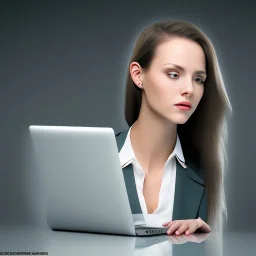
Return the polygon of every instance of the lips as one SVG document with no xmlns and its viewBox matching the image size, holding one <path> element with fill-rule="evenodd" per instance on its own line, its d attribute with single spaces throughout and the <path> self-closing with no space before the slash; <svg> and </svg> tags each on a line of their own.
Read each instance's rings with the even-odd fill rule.
<svg viewBox="0 0 256 256">
<path fill-rule="evenodd" d="M 183 106 L 191 108 L 191 103 L 189 102 L 181 102 L 174 105 L 177 106 Z"/>
<path fill-rule="evenodd" d="M 183 104 L 174 104 L 177 106 L 182 106 L 191 107 L 189 105 Z"/>
<path fill-rule="evenodd" d="M 181 105 L 174 105 L 181 110 L 190 110 L 191 108 L 187 106 Z"/>
</svg>

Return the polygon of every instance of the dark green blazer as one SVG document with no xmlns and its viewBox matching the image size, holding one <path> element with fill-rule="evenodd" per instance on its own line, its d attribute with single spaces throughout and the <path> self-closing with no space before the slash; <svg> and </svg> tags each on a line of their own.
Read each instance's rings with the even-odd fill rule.
<svg viewBox="0 0 256 256">
<path fill-rule="evenodd" d="M 183 143 L 182 148 L 187 168 L 183 168 L 176 157 L 176 180 L 174 201 L 173 216 L 173 220 L 191 219 L 195 219 L 199 217 L 204 221 L 207 222 L 207 206 L 205 189 L 205 185 L 203 177 L 203 172 L 196 163 L 194 151 L 187 149 Z M 134 174 L 132 164 L 131 162 L 130 164 L 123 168 L 123 173 L 131 210 L 133 214 L 137 214 L 142 213 L 140 203 L 138 198 Z M 115 135 L 119 153 L 124 143 L 129 130 L 129 128 Z"/>
</svg>

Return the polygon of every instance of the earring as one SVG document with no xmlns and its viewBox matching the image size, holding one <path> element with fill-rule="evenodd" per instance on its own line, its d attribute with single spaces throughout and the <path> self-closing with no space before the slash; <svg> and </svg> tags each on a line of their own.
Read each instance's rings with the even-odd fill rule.
<svg viewBox="0 0 256 256">
<path fill-rule="evenodd" d="M 143 83 L 142 81 L 139 85 L 139 87 L 142 87 Z"/>
</svg>

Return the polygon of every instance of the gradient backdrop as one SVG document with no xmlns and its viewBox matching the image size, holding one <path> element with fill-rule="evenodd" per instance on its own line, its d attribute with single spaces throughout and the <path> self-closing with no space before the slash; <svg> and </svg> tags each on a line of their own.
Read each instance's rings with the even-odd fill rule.
<svg viewBox="0 0 256 256">
<path fill-rule="evenodd" d="M 255 231 L 256 202 L 255 197 L 256 170 L 254 165 L 255 155 L 255 136 L 256 124 L 254 108 L 256 91 L 255 78 L 255 62 L 256 28 L 255 3 L 247 1 L 170 1 L 129 1 L 0 1 L 1 54 L 0 80 L 1 84 L 0 100 L 1 128 L 0 137 L 0 225 L 43 225 L 38 194 L 38 187 L 33 169 L 29 167 L 29 156 L 26 144 L 28 128 L 30 124 L 112 127 L 116 133 L 128 127 L 124 117 L 124 81 L 129 58 L 136 39 L 140 32 L 151 23 L 165 19 L 182 19 L 193 22 L 207 34 L 215 46 L 226 86 L 234 112 L 228 123 L 229 136 L 228 147 L 229 163 L 225 183 L 225 187 L 228 212 L 228 223 L 225 229 L 231 231 Z"/>
</svg>

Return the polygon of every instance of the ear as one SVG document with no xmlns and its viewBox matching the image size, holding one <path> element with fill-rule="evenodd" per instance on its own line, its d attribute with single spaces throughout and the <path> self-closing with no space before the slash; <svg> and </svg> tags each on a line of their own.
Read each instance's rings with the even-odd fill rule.
<svg viewBox="0 0 256 256">
<path fill-rule="evenodd" d="M 141 82 L 143 82 L 142 73 L 142 69 L 138 62 L 132 62 L 130 65 L 130 74 L 132 79 L 134 83 L 134 84 L 140 88 L 141 88 Z"/>
</svg>

